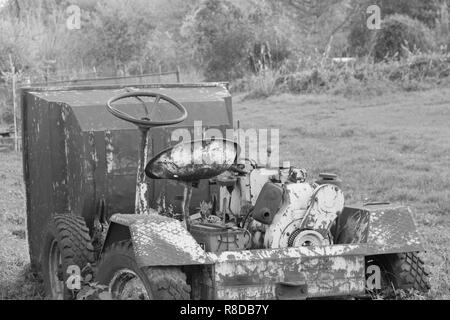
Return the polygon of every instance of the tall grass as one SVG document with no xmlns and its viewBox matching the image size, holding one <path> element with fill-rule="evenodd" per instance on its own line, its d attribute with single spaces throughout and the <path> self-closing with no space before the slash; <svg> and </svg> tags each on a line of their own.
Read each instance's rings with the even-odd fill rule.
<svg viewBox="0 0 450 320">
<path fill-rule="evenodd" d="M 257 74 L 248 77 L 244 79 L 236 86 L 233 87 L 239 91 L 248 91 L 246 98 L 250 99 L 255 98 L 266 98 L 273 95 L 277 92 L 277 82 L 280 77 L 280 72 L 277 70 L 272 70 L 263 70 Z"/>
<path fill-rule="evenodd" d="M 232 88 L 236 91 L 248 92 L 247 98 L 264 98 L 279 93 L 285 92 L 297 94 L 312 93 L 329 93 L 347 96 L 371 95 L 376 96 L 395 91 L 418 91 L 428 89 L 447 82 L 450 75 L 450 56 L 446 54 L 433 53 L 429 54 L 410 52 L 406 58 L 385 60 L 376 64 L 370 58 L 362 58 L 346 63 L 333 61 L 332 59 L 324 59 L 322 56 L 303 58 L 278 70 L 268 70 L 260 74 L 249 76 L 235 82 Z"/>
</svg>

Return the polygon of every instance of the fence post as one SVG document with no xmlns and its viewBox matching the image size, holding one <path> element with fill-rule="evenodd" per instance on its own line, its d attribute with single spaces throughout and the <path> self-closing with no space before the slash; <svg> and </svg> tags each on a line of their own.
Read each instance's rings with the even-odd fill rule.
<svg viewBox="0 0 450 320">
<path fill-rule="evenodd" d="M 19 134 L 17 119 L 17 99 L 16 90 L 17 82 L 16 75 L 14 72 L 13 77 L 12 83 L 13 89 L 13 104 L 14 120 L 15 148 L 15 152 L 19 151 L 19 140 L 18 142 L 19 136 L 18 138 Z"/>
<path fill-rule="evenodd" d="M 14 148 L 17 153 L 18 149 L 18 135 L 17 120 L 17 116 L 16 108 L 17 110 L 16 95 L 16 78 L 15 67 L 12 58 L 11 54 L 10 53 L 9 57 L 11 69 L 12 81 L 13 104 L 13 110 L 14 130 Z"/>
<path fill-rule="evenodd" d="M 160 64 L 159 67 L 159 78 L 158 76 L 159 80 L 159 83 L 163 82 L 162 81 L 162 69 Z"/>
<path fill-rule="evenodd" d="M 180 69 L 178 65 L 177 64 L 176 71 L 177 83 L 180 83 Z"/>
</svg>

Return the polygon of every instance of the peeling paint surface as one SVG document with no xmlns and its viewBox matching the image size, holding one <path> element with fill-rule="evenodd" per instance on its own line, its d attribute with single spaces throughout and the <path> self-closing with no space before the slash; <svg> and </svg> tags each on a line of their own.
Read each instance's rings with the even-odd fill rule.
<svg viewBox="0 0 450 320">
<path fill-rule="evenodd" d="M 202 140 L 198 141 L 184 142 L 162 152 L 151 160 L 145 169 L 147 176 L 156 179 L 171 179 L 183 181 L 197 181 L 203 179 L 209 179 L 221 174 L 230 168 L 237 156 L 238 149 L 237 144 L 231 141 L 223 140 Z"/>
<path fill-rule="evenodd" d="M 208 264 L 210 261 L 205 252 L 198 244 L 179 221 L 166 217 L 155 214 L 145 215 L 127 215 L 117 214 L 112 216 L 111 221 L 117 223 L 128 226 L 130 229 L 137 262 L 139 266 L 166 266 L 187 265 Z"/>
<path fill-rule="evenodd" d="M 320 233 L 324 239 L 326 239 L 331 225 L 338 215 L 342 213 L 344 206 L 344 196 L 342 191 L 337 186 L 325 184 L 316 188 L 311 200 L 312 202 L 302 222 L 300 229 L 307 229 L 314 230 Z"/>
<path fill-rule="evenodd" d="M 279 173 L 278 169 L 257 168 L 250 172 L 249 181 L 250 194 L 250 198 L 252 205 L 255 205 L 256 201 L 263 187 L 269 180 L 270 176 L 277 176 Z"/>
<path fill-rule="evenodd" d="M 402 244 L 410 246 L 417 246 L 421 248 L 422 241 L 420 236 L 417 231 L 411 210 L 407 207 L 400 206 L 396 207 L 382 207 L 376 210 L 371 210 L 370 215 L 369 234 L 367 242 L 379 245 L 387 245 Z"/>
<path fill-rule="evenodd" d="M 371 248 L 378 248 L 380 254 L 385 253 L 424 251 L 423 242 L 416 228 L 412 212 L 409 207 L 390 205 L 372 205 L 366 206 L 362 205 L 358 205 L 353 207 L 345 207 L 339 222 L 339 232 L 338 243 L 345 244 L 357 244 L 355 243 L 367 244 L 369 248 L 366 255 L 377 254 Z"/>
<path fill-rule="evenodd" d="M 264 246 L 267 248 L 277 248 L 288 247 L 289 238 L 295 230 L 299 229 L 303 218 L 307 210 L 309 202 L 313 193 L 313 189 L 310 184 L 306 183 L 285 184 L 285 203 L 275 216 L 271 224 L 268 228 L 264 240 Z"/>
<path fill-rule="evenodd" d="M 112 136 L 110 131 L 105 131 L 105 143 L 106 163 L 107 173 L 109 174 L 115 169 L 114 156 L 114 145 L 112 140 Z"/>
<path fill-rule="evenodd" d="M 307 288 L 307 297 L 318 297 L 344 295 L 354 295 L 363 294 L 365 290 L 365 272 L 364 255 L 356 252 L 357 246 L 334 246 L 311 248 L 304 247 L 275 250 L 264 250 L 223 253 L 216 257 L 215 268 L 216 298 L 221 299 L 276 299 L 278 294 L 277 287 L 283 283 L 303 283 Z"/>
</svg>

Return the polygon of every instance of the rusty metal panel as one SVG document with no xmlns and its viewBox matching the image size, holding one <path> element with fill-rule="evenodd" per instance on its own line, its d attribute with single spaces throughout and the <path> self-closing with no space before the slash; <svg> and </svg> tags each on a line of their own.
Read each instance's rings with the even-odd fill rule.
<svg viewBox="0 0 450 320">
<path fill-rule="evenodd" d="M 417 246 L 417 251 L 421 251 L 423 250 L 421 238 L 417 231 L 410 207 L 398 206 L 396 207 L 381 207 L 372 209 L 370 215 L 369 233 L 367 242 L 371 244 L 384 245 L 400 245 Z"/>
<path fill-rule="evenodd" d="M 334 230 L 335 235 L 334 242 L 340 244 L 348 244 L 363 243 L 367 243 L 368 233 L 369 229 L 370 213 L 369 211 L 351 207 L 345 207 L 342 213 L 338 218 L 338 222 L 336 230 Z"/>
<path fill-rule="evenodd" d="M 77 215 L 82 215 L 83 202 L 85 194 L 83 189 L 84 185 L 84 159 L 83 136 L 77 121 L 70 107 L 62 104 L 49 103 L 50 110 L 49 115 L 50 122 L 51 140 L 49 143 L 51 151 L 52 163 L 51 177 L 52 181 L 52 188 L 51 192 L 53 197 L 52 202 L 53 206 L 51 212 L 56 213 L 71 213 Z"/>
<path fill-rule="evenodd" d="M 141 215 L 126 215 L 118 214 L 111 217 L 112 222 L 124 225 L 130 228 L 136 260 L 139 266 L 166 266 L 189 265 L 202 265 L 211 263 L 205 252 L 179 221 L 166 217 L 155 214 Z"/>
<path fill-rule="evenodd" d="M 423 242 L 416 228 L 412 212 L 410 208 L 402 206 L 382 205 L 371 205 L 369 206 L 364 206 L 346 207 L 340 219 L 340 225 L 338 229 L 338 238 L 337 243 L 346 244 L 366 243 L 370 249 L 370 247 L 378 248 L 381 253 L 410 252 L 415 251 L 424 251 Z"/>
<path fill-rule="evenodd" d="M 138 143 L 139 139 L 137 130 L 108 131 L 104 131 L 104 145 L 101 152 L 104 160 L 105 188 L 105 196 L 108 206 L 108 216 L 117 213 L 134 213 L 136 184 Z"/>
<path fill-rule="evenodd" d="M 22 119 L 26 120 L 23 127 L 24 145 L 28 147 L 23 159 L 26 176 L 27 208 L 27 217 L 28 239 L 31 261 L 33 265 L 38 266 L 39 264 L 43 239 L 44 235 L 42 231 L 48 223 L 52 204 L 51 200 L 52 196 L 50 191 L 52 187 L 51 176 L 51 151 L 49 143 L 51 136 L 50 132 L 49 111 L 49 107 L 48 103 L 31 96 L 22 97 L 22 101 L 26 101 L 27 106 L 35 105 L 35 108 L 27 108 L 23 112 L 27 115 Z"/>
<path fill-rule="evenodd" d="M 302 295 L 292 298 L 322 297 L 363 294 L 365 290 L 365 268 L 364 255 L 356 250 L 357 246 L 346 245 L 344 246 L 328 246 L 311 248 L 305 247 L 233 252 L 225 252 L 218 255 L 210 254 L 211 259 L 215 262 L 215 268 L 214 278 L 216 286 L 216 299 L 272 299 L 281 298 L 280 286 L 293 284 L 302 286 Z"/>
</svg>

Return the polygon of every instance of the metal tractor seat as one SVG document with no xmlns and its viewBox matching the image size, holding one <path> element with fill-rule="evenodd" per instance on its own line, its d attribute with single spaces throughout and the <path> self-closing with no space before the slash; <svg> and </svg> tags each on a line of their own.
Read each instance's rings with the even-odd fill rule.
<svg viewBox="0 0 450 320">
<path fill-rule="evenodd" d="M 145 168 L 145 174 L 152 179 L 167 179 L 179 181 L 184 184 L 183 196 L 181 206 L 183 216 L 188 230 L 190 230 L 190 217 L 189 208 L 191 200 L 193 186 L 203 179 L 210 179 L 218 176 L 229 170 L 235 170 L 234 165 L 237 159 L 239 153 L 239 149 L 237 143 L 223 139 L 211 139 L 209 140 L 197 140 L 180 143 L 163 151 L 150 160 Z"/>
<path fill-rule="evenodd" d="M 238 152 L 238 147 L 236 143 L 225 139 L 197 140 L 180 143 L 161 152 L 149 161 L 145 168 L 145 172 L 148 177 L 154 179 L 169 179 L 184 182 L 194 183 L 203 179 L 210 179 L 230 170 L 237 158 Z"/>
</svg>

